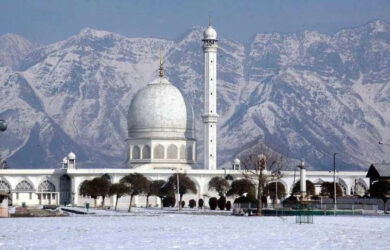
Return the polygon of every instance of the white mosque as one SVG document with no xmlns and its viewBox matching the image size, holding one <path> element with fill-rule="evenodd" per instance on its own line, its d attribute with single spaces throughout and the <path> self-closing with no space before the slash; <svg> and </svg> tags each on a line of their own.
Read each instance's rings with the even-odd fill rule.
<svg viewBox="0 0 390 250">
<path fill-rule="evenodd" d="M 104 176 L 114 183 L 118 182 L 123 177 L 131 173 L 141 173 L 151 180 L 166 180 L 174 173 L 178 172 L 185 173 L 196 183 L 197 193 L 185 195 L 184 199 L 187 205 L 189 200 L 203 198 L 208 205 L 208 198 L 218 195 L 208 190 L 208 181 L 215 176 L 225 177 L 228 175 L 235 179 L 243 178 L 239 160 L 235 159 L 231 169 L 218 169 L 217 160 L 217 124 L 218 120 L 217 107 L 217 54 L 218 46 L 217 33 L 213 27 L 209 26 L 204 32 L 203 44 L 205 77 L 204 94 L 204 112 L 202 116 L 204 127 L 204 169 L 193 169 L 197 158 L 194 120 L 201 117 L 194 117 L 192 106 L 183 96 L 179 89 L 172 85 L 164 75 L 163 67 L 160 60 L 159 77 L 139 91 L 132 100 L 128 112 L 128 147 L 127 151 L 129 168 L 121 169 L 93 169 L 77 168 L 77 159 L 75 154 L 71 152 L 63 160 L 62 166 L 57 169 L 0 169 L 0 192 L 10 192 L 13 205 L 20 205 L 24 203 L 29 206 L 51 204 L 55 205 L 64 204 L 72 204 L 76 206 L 83 206 L 87 202 L 94 203 L 79 195 L 80 184 L 85 180 L 97 177 Z M 294 171 L 283 171 L 283 178 L 278 181 L 284 186 L 287 196 L 291 193 L 294 183 L 300 180 L 300 176 L 314 183 L 316 188 L 316 193 L 320 191 L 321 183 L 325 181 L 333 182 L 333 173 L 326 171 L 307 171 L 303 169 L 301 175 L 295 176 Z M 337 181 L 343 188 L 343 192 L 347 195 L 358 188 L 363 192 L 369 188 L 366 172 L 337 172 Z M 136 206 L 145 206 L 145 197 L 140 196 L 135 199 Z M 128 197 L 120 198 L 119 205 L 128 205 Z M 159 205 L 159 200 L 151 198 L 150 205 Z M 113 204 L 114 198 L 106 199 L 106 205 Z"/>
</svg>

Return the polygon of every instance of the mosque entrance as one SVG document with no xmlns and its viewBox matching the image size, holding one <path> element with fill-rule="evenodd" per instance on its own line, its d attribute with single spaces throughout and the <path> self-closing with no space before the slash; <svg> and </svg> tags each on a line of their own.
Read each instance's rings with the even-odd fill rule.
<svg viewBox="0 0 390 250">
<path fill-rule="evenodd" d="M 66 205 L 71 203 L 71 180 L 69 176 L 65 174 L 60 177 L 60 204 L 62 205 Z"/>
</svg>

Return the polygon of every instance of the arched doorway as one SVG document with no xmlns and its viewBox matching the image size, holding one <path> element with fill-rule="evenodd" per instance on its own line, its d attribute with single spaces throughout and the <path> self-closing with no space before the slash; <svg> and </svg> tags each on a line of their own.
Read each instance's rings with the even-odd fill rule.
<svg viewBox="0 0 390 250">
<path fill-rule="evenodd" d="M 314 196 L 315 194 L 315 185 L 310 180 L 306 180 L 306 194 L 310 196 Z M 299 194 L 300 194 L 300 180 L 293 185 L 292 194 L 292 195 Z"/>
<path fill-rule="evenodd" d="M 7 181 L 0 179 L 0 192 L 2 192 L 6 193 L 11 194 L 8 198 L 8 205 L 11 206 L 12 206 L 12 200 L 11 187 L 9 183 Z"/>
<path fill-rule="evenodd" d="M 69 176 L 65 174 L 60 177 L 60 204 L 62 205 L 66 205 L 71 203 L 71 180 Z"/>
<path fill-rule="evenodd" d="M 53 201 L 57 200 L 56 199 L 56 190 L 54 184 L 47 180 L 44 180 L 38 187 L 38 194 L 39 204 L 42 205 L 51 205 Z"/>
<path fill-rule="evenodd" d="M 106 173 L 107 174 L 102 175 L 102 178 L 104 178 L 110 182 L 112 182 L 111 177 L 110 175 Z"/>
</svg>

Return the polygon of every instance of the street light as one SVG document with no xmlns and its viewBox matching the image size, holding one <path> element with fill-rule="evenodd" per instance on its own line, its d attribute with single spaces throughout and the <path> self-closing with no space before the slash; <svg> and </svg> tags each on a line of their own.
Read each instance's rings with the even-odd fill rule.
<svg viewBox="0 0 390 250">
<path fill-rule="evenodd" d="M 176 168 L 177 180 L 177 195 L 178 211 L 182 210 L 181 209 L 180 198 L 179 184 L 180 186 L 179 181 L 179 170 L 180 169 Z M 173 167 L 172 170 L 175 170 Z"/>
<path fill-rule="evenodd" d="M 278 185 L 277 186 L 278 182 L 279 178 L 280 180 L 281 175 L 281 171 L 274 171 L 276 172 L 272 172 L 271 174 L 274 178 L 275 176 L 276 181 L 275 182 L 275 204 L 277 203 L 278 195 L 277 191 Z"/>
</svg>

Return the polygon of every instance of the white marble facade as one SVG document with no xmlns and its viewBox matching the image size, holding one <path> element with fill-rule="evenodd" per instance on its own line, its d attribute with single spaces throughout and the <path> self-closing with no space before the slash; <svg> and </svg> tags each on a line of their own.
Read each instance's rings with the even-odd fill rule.
<svg viewBox="0 0 390 250">
<path fill-rule="evenodd" d="M 87 202 L 92 204 L 92 200 L 85 199 L 79 195 L 80 184 L 85 180 L 103 176 L 107 177 L 112 183 L 116 183 L 124 176 L 131 173 L 139 173 L 144 174 L 149 180 L 167 180 L 170 176 L 178 171 L 185 173 L 195 182 L 197 189 L 197 193 L 193 194 L 183 195 L 187 205 L 190 199 L 198 200 L 200 198 L 204 199 L 207 205 L 208 197 L 217 196 L 217 194 L 208 190 L 208 183 L 211 178 L 215 176 L 226 177 L 224 176 L 229 175 L 236 179 L 243 178 L 242 170 L 217 170 L 195 169 L 180 170 L 174 169 L 136 169 L 35 169 L 27 170 L 23 169 L 11 170 L 13 169 L 0 170 L 0 191 L 12 192 L 12 205 L 22 205 L 23 201 L 26 205 L 65 204 L 72 204 L 78 206 L 83 206 Z M 341 171 L 337 173 L 337 181 L 343 188 L 344 195 L 348 195 L 356 189 L 363 190 L 368 190 L 369 182 L 365 176 L 367 172 L 345 172 Z M 321 182 L 333 182 L 333 173 L 326 171 L 306 171 L 306 179 L 312 182 L 316 188 L 316 193 L 320 193 Z M 299 181 L 299 174 L 294 173 L 294 171 L 283 171 L 283 177 L 278 181 L 285 187 L 287 197 L 291 192 L 295 182 Z M 146 202 L 145 197 L 139 196 L 134 203 L 138 206 L 145 206 Z M 150 200 L 151 206 L 159 206 L 159 199 L 153 196 Z M 106 200 L 106 205 L 112 205 L 114 201 L 113 198 Z M 127 205 L 128 198 L 121 198 L 120 203 Z"/>
</svg>

